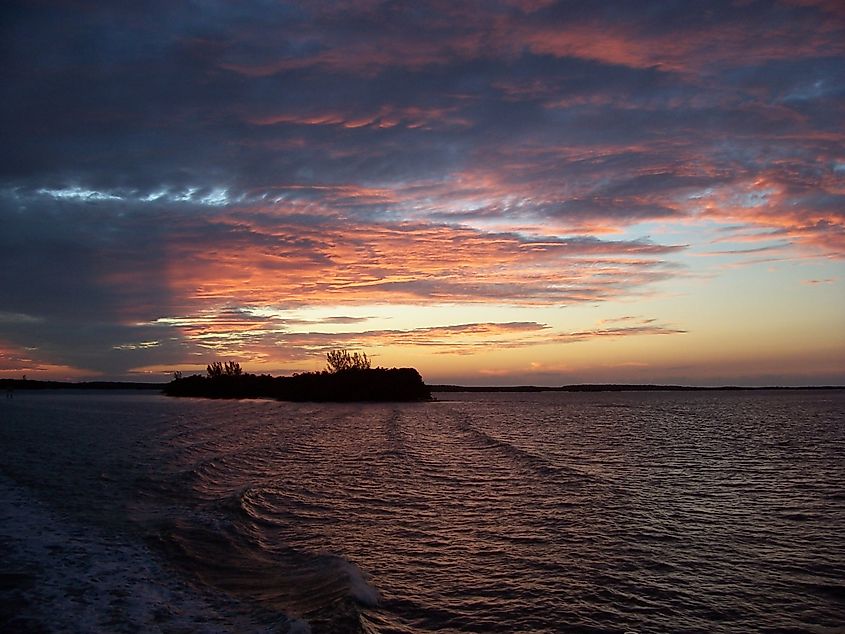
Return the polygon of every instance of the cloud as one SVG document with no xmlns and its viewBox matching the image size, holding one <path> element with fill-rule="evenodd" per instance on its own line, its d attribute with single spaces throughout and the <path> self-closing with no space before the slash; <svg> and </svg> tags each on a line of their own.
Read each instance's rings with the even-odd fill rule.
<svg viewBox="0 0 845 634">
<path fill-rule="evenodd" d="M 811 285 L 809 286 L 834 284 L 838 280 L 835 278 L 826 278 L 822 279 L 812 279 L 802 280 L 802 284 Z"/>
<path fill-rule="evenodd" d="M 668 326 L 649 323 L 632 326 L 622 326 L 607 328 L 600 328 L 576 332 L 563 333 L 559 336 L 561 340 L 568 343 L 580 342 L 603 338 L 612 338 L 647 335 L 664 335 L 687 334 L 686 330 L 679 329 Z"/>
<path fill-rule="evenodd" d="M 40 318 L 20 313 L 15 313 L 0 311 L 0 324 L 31 324 L 38 323 L 42 321 Z"/>
<path fill-rule="evenodd" d="M 9 378 L 54 379 L 58 378 L 67 379 L 75 379 L 86 378 L 97 375 L 96 371 L 52 363 L 43 359 L 37 349 L 28 349 L 6 344 L 0 341 L 0 371 Z"/>
<path fill-rule="evenodd" d="M 191 341 L 209 357 L 237 358 L 248 363 L 265 364 L 270 361 L 294 363 L 322 358 L 330 350 L 340 348 L 373 350 L 402 348 L 407 349 L 423 349 L 432 354 L 465 355 L 486 351 L 493 347 L 499 350 L 554 344 L 583 342 L 599 338 L 683 334 L 687 332 L 664 324 L 656 324 L 654 319 L 642 319 L 629 326 L 604 327 L 577 332 L 562 332 L 547 325 L 535 322 L 478 322 L 403 329 L 388 329 L 335 332 L 294 329 L 283 320 L 243 319 L 234 324 L 221 316 L 211 316 L 201 325 L 195 317 L 179 322 L 186 340 Z"/>
<path fill-rule="evenodd" d="M 328 202 L 326 216 L 289 215 L 259 206 L 240 205 L 237 211 L 191 200 L 122 196 L 118 214 L 110 197 L 58 198 L 52 193 L 7 193 L 0 214 L 4 230 L 0 243 L 5 262 L 0 277 L 4 293 L 3 331 L 18 345 L 39 345 L 46 354 L 73 361 L 72 365 L 118 371 L 156 358 L 173 362 L 195 355 L 224 351 L 242 352 L 280 340 L 303 321 L 277 317 L 295 307 L 394 303 L 404 304 L 491 303 L 529 306 L 603 301 L 645 292 L 651 284 L 678 274 L 678 267 L 666 259 L 683 248 L 646 240 L 607 240 L 592 236 L 531 236 L 420 222 L 365 222 L 337 216 Z M 362 318 L 339 315 L 323 318 L 323 324 L 354 324 Z M 421 332 L 436 341 L 442 331 Z"/>
<path fill-rule="evenodd" d="M 287 125 L 326 126 L 337 126 L 349 129 L 370 128 L 382 130 L 400 126 L 411 129 L 429 129 L 442 126 L 468 126 L 470 122 L 453 114 L 459 107 L 444 108 L 411 106 L 398 107 L 385 104 L 374 112 L 358 112 L 343 111 L 316 113 L 279 113 L 260 116 L 247 116 L 247 122 L 260 126 Z"/>
<path fill-rule="evenodd" d="M 447 4 L 440 2 L 419 3 L 412 9 L 401 9 L 385 1 L 314 7 L 305 5 L 300 22 L 293 18 L 290 38 L 280 42 L 261 36 L 279 26 L 274 19 L 291 17 L 288 12 L 266 15 L 268 25 L 251 25 L 230 39 L 221 67 L 248 77 L 263 77 L 315 68 L 334 72 L 376 74 L 396 66 L 409 70 L 489 58 L 510 60 L 528 51 L 535 55 L 588 60 L 610 65 L 701 72 L 702 67 L 718 64 L 731 66 L 796 56 L 815 57 L 844 51 L 836 37 L 843 25 L 822 18 L 829 5 L 807 3 L 788 9 L 784 6 L 753 7 L 720 2 L 694 8 L 655 2 L 645 11 L 623 3 L 608 3 L 592 10 L 562 2 L 549 2 L 511 12 L 494 3 Z M 840 21 L 842 12 L 832 12 Z"/>
<path fill-rule="evenodd" d="M 115 373 L 154 362 L 173 363 L 218 350 L 255 347 L 307 324 L 255 314 L 257 309 L 327 308 L 340 326 L 349 305 L 504 305 L 530 307 L 634 300 L 654 292 L 655 284 L 687 275 L 685 254 L 708 252 L 752 262 L 764 255 L 837 264 L 845 257 L 845 144 L 842 66 L 845 18 L 839 3 L 821 1 L 679 3 L 576 3 L 541 0 L 490 2 L 243 2 L 193 6 L 156 0 L 135 8 L 46 0 L 10 3 L 1 26 L 5 75 L 0 90 L 0 119 L 9 151 L 0 158 L 0 327 L 9 346 L 32 347 L 52 363 Z M 560 334 L 559 341 L 623 335 L 601 328 Z"/>
</svg>

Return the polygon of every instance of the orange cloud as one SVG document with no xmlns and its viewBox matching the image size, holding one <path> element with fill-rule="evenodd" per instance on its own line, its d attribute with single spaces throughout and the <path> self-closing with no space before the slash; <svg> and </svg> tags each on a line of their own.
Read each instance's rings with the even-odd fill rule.
<svg viewBox="0 0 845 634">
<path fill-rule="evenodd" d="M 398 126 L 413 129 L 419 128 L 426 129 L 447 126 L 467 126 L 471 122 L 457 114 L 458 106 L 453 106 L 440 108 L 419 106 L 396 106 L 384 105 L 374 112 L 357 114 L 349 111 L 326 112 L 321 114 L 279 113 L 260 116 L 247 115 L 246 120 L 252 124 L 262 126 L 283 125 L 336 126 L 350 129 L 365 128 L 386 129 Z"/>
<path fill-rule="evenodd" d="M 817 255 L 838 259 L 845 258 L 845 218 L 840 207 L 845 201 L 840 183 L 823 178 L 798 186 L 776 176 L 763 175 L 750 180 L 714 190 L 702 200 L 701 217 L 738 225 L 724 232 L 725 240 L 748 242 L 780 240 L 782 244 L 746 250 L 748 254 L 760 250 L 782 249 L 792 244 L 810 249 Z"/>
<path fill-rule="evenodd" d="M 507 233 L 489 234 L 467 228 L 408 223 L 390 224 L 318 223 L 313 226 L 288 224 L 283 217 L 241 213 L 236 216 L 220 216 L 209 225 L 195 227 L 193 240 L 175 230 L 166 277 L 173 294 L 199 306 L 246 306 L 354 304 L 386 302 L 417 303 L 448 302 L 499 303 L 526 305 L 602 300 L 640 292 L 647 284 L 672 276 L 677 270 L 661 258 L 680 249 L 644 241 L 605 241 L 589 237 L 531 239 Z M 204 242 L 204 230 L 214 237 Z"/>
<path fill-rule="evenodd" d="M 309 325 L 337 323 L 329 320 L 311 321 L 285 319 L 283 310 L 241 308 L 237 309 L 210 310 L 178 317 L 160 318 L 150 325 L 165 329 L 176 328 L 188 347 L 200 354 L 231 358 L 264 366 L 270 363 L 289 364 L 302 368 L 301 363 L 319 358 L 327 351 L 336 348 L 389 350 L 399 348 L 417 348 L 431 354 L 467 355 L 486 351 L 521 348 L 532 346 L 583 342 L 595 339 L 680 334 L 686 331 L 646 318 L 630 316 L 602 321 L 595 329 L 576 331 L 561 331 L 533 321 L 507 322 L 478 322 L 420 327 L 407 329 L 369 329 L 337 332 L 321 330 L 302 330 Z"/>
<path fill-rule="evenodd" d="M 622 326 L 607 328 L 601 328 L 576 332 L 565 333 L 560 335 L 559 339 L 568 343 L 586 341 L 603 338 L 612 338 L 647 335 L 663 335 L 686 334 L 687 331 L 664 325 L 659 325 L 647 322 L 638 325 L 630 326 Z"/>
</svg>

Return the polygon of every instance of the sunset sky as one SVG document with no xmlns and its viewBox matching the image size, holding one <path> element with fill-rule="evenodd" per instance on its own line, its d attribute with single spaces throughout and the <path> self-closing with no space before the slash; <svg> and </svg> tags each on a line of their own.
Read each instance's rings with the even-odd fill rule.
<svg viewBox="0 0 845 634">
<path fill-rule="evenodd" d="M 556 385 L 585 382 L 716 384 L 845 384 L 845 4 L 836 0 L 603 2 L 529 0 L 397 2 L 171 1 L 116 3 L 83 0 L 4 2 L 0 24 L 2 153 L 0 157 L 0 377 L 166 381 L 173 370 L 202 371 L 210 360 L 238 360 L 247 371 L 278 374 L 321 369 L 328 349 L 366 350 L 378 366 L 416 366 L 428 383 Z"/>
</svg>

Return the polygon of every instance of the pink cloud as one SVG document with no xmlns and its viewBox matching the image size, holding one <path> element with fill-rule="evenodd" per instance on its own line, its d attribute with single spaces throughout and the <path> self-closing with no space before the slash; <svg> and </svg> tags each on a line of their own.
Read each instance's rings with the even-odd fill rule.
<svg viewBox="0 0 845 634">
<path fill-rule="evenodd" d="M 435 127 L 458 126 L 466 126 L 471 123 L 457 114 L 458 106 L 447 107 L 397 106 L 385 105 L 370 113 L 357 113 L 340 111 L 317 113 L 279 113 L 260 116 L 256 115 L 249 115 L 245 118 L 249 123 L 262 126 L 283 125 L 335 126 L 351 129 L 365 128 L 376 129 L 387 129 L 399 126 L 411 129 L 430 129 Z"/>
<path fill-rule="evenodd" d="M 656 67 L 671 71 L 696 74 L 716 65 L 729 67 L 776 60 L 824 56 L 843 53 L 841 14 L 834 1 L 818 2 L 796 0 L 790 4 L 822 10 L 835 18 L 821 23 L 816 14 L 808 15 L 799 11 L 781 15 L 771 11 L 771 20 L 750 21 L 739 6 L 714 18 L 701 10 L 701 18 L 670 26 L 649 22 L 641 16 L 629 16 L 627 20 L 548 17 L 541 14 L 546 2 L 517 2 L 518 12 L 503 12 L 495 5 L 441 4 L 417 17 L 416 29 L 403 29 L 397 38 L 397 31 L 408 17 L 377 4 L 317 8 L 315 24 L 297 37 L 303 41 L 319 43 L 310 54 L 274 54 L 268 50 L 262 62 L 222 61 L 220 67 L 250 77 L 263 77 L 294 70 L 315 67 L 341 72 L 371 75 L 391 67 L 414 69 L 466 60 L 491 59 L 512 60 L 527 50 L 538 55 L 575 58 L 641 69 Z M 320 23 L 336 27 L 338 15 L 360 17 L 367 23 L 383 25 L 381 29 L 372 28 L 358 37 L 337 28 L 319 28 Z M 256 38 L 256 33 L 242 33 L 241 38 Z"/>
</svg>

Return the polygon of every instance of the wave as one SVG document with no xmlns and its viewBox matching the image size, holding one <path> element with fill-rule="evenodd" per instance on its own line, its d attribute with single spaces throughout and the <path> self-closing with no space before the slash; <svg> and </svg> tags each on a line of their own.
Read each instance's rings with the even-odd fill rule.
<svg viewBox="0 0 845 634">
<path fill-rule="evenodd" d="M 265 528 L 252 523 L 255 513 L 247 504 L 244 511 L 251 520 L 196 514 L 175 519 L 158 531 L 156 538 L 159 546 L 183 572 L 204 584 L 272 610 L 301 618 L 315 632 L 353 632 L 364 631 L 363 609 L 377 607 L 380 601 L 379 591 L 368 581 L 366 574 L 355 564 L 337 555 L 309 552 L 286 546 L 277 533 L 272 539 L 266 536 Z M 246 501 L 255 491 L 248 489 L 237 498 Z"/>
<path fill-rule="evenodd" d="M 178 411 L 203 407 L 194 436 L 180 436 L 159 455 L 154 443 L 145 446 L 142 502 L 150 513 L 137 522 L 172 568 L 189 576 L 195 586 L 250 606 L 254 614 L 288 615 L 282 630 L 305 632 L 542 631 L 668 631 L 678 627 L 704 631 L 726 621 L 729 629 L 833 627 L 841 622 L 841 540 L 834 529 L 840 523 L 841 431 L 834 445 L 808 451 L 819 444 L 813 421 L 799 412 L 782 425 L 796 434 L 796 451 L 773 451 L 767 439 L 772 427 L 763 408 L 758 423 L 734 416 L 734 400 L 702 406 L 682 400 L 669 412 L 661 395 L 655 404 L 639 396 L 612 396 L 630 406 L 608 410 L 604 401 L 543 396 L 533 410 L 524 402 L 458 402 L 414 407 L 265 405 L 177 403 Z M 777 610 L 782 605 L 796 605 L 795 616 Z M 108 473 L 123 473 L 110 463 Z"/>
<path fill-rule="evenodd" d="M 380 595 L 377 589 L 368 581 L 366 576 L 359 567 L 354 564 L 343 559 L 340 559 L 341 567 L 345 572 L 348 579 L 350 594 L 359 604 L 369 607 L 377 607 L 380 602 Z"/>
<path fill-rule="evenodd" d="M 0 540 L 3 544 L 4 585 L 0 589 L 3 606 L 14 605 L 12 614 L 1 614 L 4 631 L 88 632 L 187 631 L 224 634 L 235 623 L 242 632 L 310 632 L 309 625 L 304 621 L 286 618 L 285 614 L 256 611 L 247 604 L 216 592 L 208 592 L 187 583 L 164 566 L 151 548 L 126 536 L 78 522 L 36 500 L 27 490 L 0 476 Z"/>
<path fill-rule="evenodd" d="M 493 449 L 508 457 L 515 463 L 528 468 L 545 477 L 564 478 L 572 482 L 592 480 L 596 478 L 573 467 L 556 464 L 541 456 L 519 447 L 508 441 L 495 437 L 473 425 L 469 417 L 465 416 L 457 419 L 459 429 L 480 443 L 477 447 L 483 449 Z"/>
</svg>

